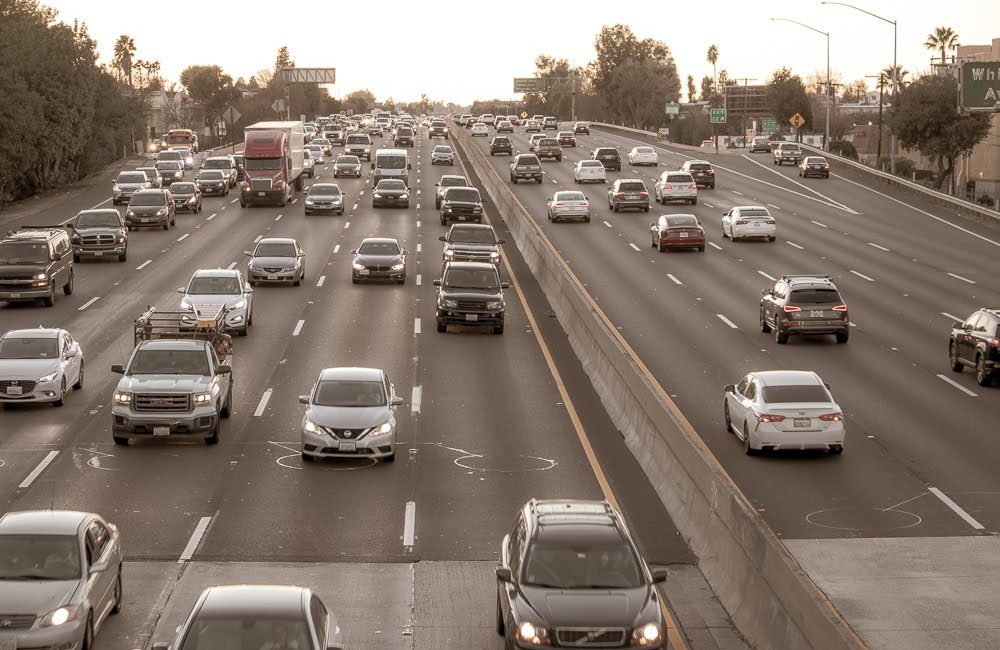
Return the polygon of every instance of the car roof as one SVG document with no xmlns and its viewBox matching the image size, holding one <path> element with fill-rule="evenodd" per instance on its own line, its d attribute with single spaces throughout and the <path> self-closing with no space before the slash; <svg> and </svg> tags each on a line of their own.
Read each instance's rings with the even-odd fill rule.
<svg viewBox="0 0 1000 650">
<path fill-rule="evenodd" d="M 226 585 L 210 587 L 203 592 L 201 606 L 197 616 L 222 617 L 234 616 L 249 617 L 282 614 L 286 615 L 303 613 L 305 596 L 311 592 L 307 589 L 293 586 L 279 585 Z"/>
<path fill-rule="evenodd" d="M 333 367 L 324 369 L 320 372 L 319 381 L 334 380 L 350 380 L 373 381 L 381 381 L 383 376 L 383 371 L 377 368 L 355 367 Z"/>
<path fill-rule="evenodd" d="M 147 188 L 136 191 L 133 195 L 133 197 L 143 195 L 159 195 L 161 196 L 168 190 L 156 188 Z"/>
<path fill-rule="evenodd" d="M 462 224 L 452 224 L 451 229 L 454 230 L 486 230 L 493 231 L 493 226 L 487 224 L 460 223 Z"/>
<path fill-rule="evenodd" d="M 710 161 L 699 159 L 693 159 L 685 162 L 685 164 L 689 165 L 698 164 L 704 164 L 711 165 Z"/>
<path fill-rule="evenodd" d="M 297 241 L 293 238 L 288 238 L 272 237 L 270 238 L 263 238 L 258 241 L 258 245 L 266 243 L 295 244 Z"/>
<path fill-rule="evenodd" d="M 805 274 L 803 275 L 782 275 L 781 278 L 794 288 L 826 288 L 837 289 L 832 280 L 827 276 L 821 275 L 811 275 Z"/>
<path fill-rule="evenodd" d="M 56 328 L 46 328 L 41 327 L 37 328 L 28 328 L 11 330 L 4 333 L 2 337 L 31 338 L 37 338 L 41 339 L 57 337 L 64 330 Z"/>
<path fill-rule="evenodd" d="M 445 266 L 446 270 L 451 269 L 478 270 L 490 270 L 497 271 L 496 266 L 491 263 L 477 262 L 456 262 L 447 262 Z"/>
<path fill-rule="evenodd" d="M 749 373 L 757 379 L 759 383 L 765 386 L 812 385 L 823 385 L 823 382 L 817 374 L 812 371 L 790 370 L 772 370 L 768 371 L 760 371 Z"/>
<path fill-rule="evenodd" d="M 0 520 L 0 534 L 40 534 L 63 535 L 75 535 L 83 523 L 93 516 L 89 513 L 77 511 L 49 510 L 37 510 L 33 511 L 8 512 Z"/>
<path fill-rule="evenodd" d="M 203 350 L 206 345 L 209 345 L 208 341 L 196 339 L 156 339 L 154 340 L 148 340 L 140 342 L 140 346 L 144 349 L 165 350 L 183 350 L 196 349 Z"/>
<path fill-rule="evenodd" d="M 539 526 L 569 524 L 615 524 L 618 518 L 613 508 L 605 501 L 599 501 L 568 499 L 552 499 L 548 500 L 532 499 L 527 505 L 535 521 Z"/>
<path fill-rule="evenodd" d="M 366 243 L 393 243 L 398 245 L 399 241 L 395 238 L 389 237 L 367 237 L 362 240 L 362 245 Z"/>
<path fill-rule="evenodd" d="M 10 233 L 8 236 L 1 238 L 5 240 L 27 240 L 48 241 L 54 235 L 67 232 L 61 228 L 44 229 L 42 228 L 32 228 L 34 229 L 22 230 Z"/>
<path fill-rule="evenodd" d="M 113 214 L 120 217 L 121 216 L 120 212 L 116 209 L 103 208 L 101 209 L 92 209 L 82 210 L 78 212 L 76 216 L 86 215 L 103 214 Z"/>
<path fill-rule="evenodd" d="M 239 273 L 238 269 L 230 269 L 217 268 L 213 269 L 199 269 L 195 271 L 192 277 L 237 277 Z"/>
</svg>

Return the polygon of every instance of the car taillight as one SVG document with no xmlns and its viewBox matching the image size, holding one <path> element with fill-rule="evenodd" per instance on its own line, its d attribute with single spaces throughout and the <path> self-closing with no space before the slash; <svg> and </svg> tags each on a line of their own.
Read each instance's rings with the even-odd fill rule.
<svg viewBox="0 0 1000 650">
<path fill-rule="evenodd" d="M 620 191 L 616 193 L 616 196 L 624 196 L 625 194 L 624 192 Z"/>
<path fill-rule="evenodd" d="M 801 312 L 801 308 L 797 306 L 791 306 L 785 305 L 782 310 L 786 313 L 790 313 Z"/>
<path fill-rule="evenodd" d="M 671 184 L 665 184 L 661 187 L 663 187 L 663 189 L 669 190 L 673 189 Z"/>
<path fill-rule="evenodd" d="M 832 310 L 840 312 L 846 312 L 847 310 L 847 306 L 843 304 L 839 305 L 837 305 L 833 307 L 832 306 Z"/>
<path fill-rule="evenodd" d="M 648 196 L 648 192 L 647 191 L 643 191 L 639 193 L 641 197 L 642 196 Z"/>
<path fill-rule="evenodd" d="M 785 418 L 784 416 L 765 413 L 755 412 L 755 415 L 760 422 L 771 423 L 782 422 Z"/>
<path fill-rule="evenodd" d="M 824 414 L 819 416 L 819 420 L 829 422 L 832 421 L 842 421 L 844 416 L 840 413 L 831 413 L 829 414 Z"/>
<path fill-rule="evenodd" d="M 735 223 L 735 225 L 745 225 L 749 222 L 746 220 L 737 220 Z"/>
<path fill-rule="evenodd" d="M 714 169 L 709 169 L 705 171 L 707 172 L 706 173 L 713 175 L 715 174 L 715 173 Z"/>
<path fill-rule="evenodd" d="M 693 183 L 691 184 L 689 184 L 687 188 L 690 189 L 697 189 L 697 184 Z"/>
<path fill-rule="evenodd" d="M 991 345 L 995 347 L 1000 347 L 1000 339 L 995 338 L 991 340 Z"/>
<path fill-rule="evenodd" d="M 768 225 L 774 225 L 776 222 L 773 220 L 767 220 L 764 222 Z"/>
<path fill-rule="evenodd" d="M 565 207 L 565 204 L 563 203 L 556 203 L 552 206 L 558 208 Z"/>
</svg>

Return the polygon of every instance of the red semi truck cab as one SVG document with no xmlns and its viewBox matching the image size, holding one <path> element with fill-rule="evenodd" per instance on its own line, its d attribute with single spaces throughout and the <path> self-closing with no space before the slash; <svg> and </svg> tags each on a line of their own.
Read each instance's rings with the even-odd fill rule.
<svg viewBox="0 0 1000 650">
<path fill-rule="evenodd" d="M 244 161 L 245 178 L 240 186 L 240 202 L 242 207 L 258 204 L 277 204 L 283 207 L 292 199 L 294 191 L 302 191 L 304 159 L 304 124 L 300 121 L 260 122 L 245 128 Z"/>
</svg>

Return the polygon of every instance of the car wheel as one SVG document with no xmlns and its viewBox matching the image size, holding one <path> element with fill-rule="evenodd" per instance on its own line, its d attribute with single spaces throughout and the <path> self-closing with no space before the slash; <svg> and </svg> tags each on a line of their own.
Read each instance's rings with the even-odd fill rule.
<svg viewBox="0 0 1000 650">
<path fill-rule="evenodd" d="M 220 410 L 220 416 L 224 419 L 229 419 L 232 413 L 232 387 L 231 382 L 227 392 L 226 402 L 224 406 Z"/>
<path fill-rule="evenodd" d="M 360 281 L 358 277 L 354 276 L 352 276 L 352 283 L 355 284 L 359 284 Z"/>
<path fill-rule="evenodd" d="M 302 453 L 301 451 L 301 457 L 303 461 L 307 463 L 311 463 L 315 462 L 316 458 L 312 455 L 308 454 L 303 451 Z"/>
<path fill-rule="evenodd" d="M 786 344 L 788 340 L 788 332 L 782 329 L 779 322 L 776 317 L 774 327 L 775 341 L 779 344 Z"/>
<path fill-rule="evenodd" d="M 843 445 L 832 445 L 829 450 L 832 455 L 840 455 L 843 453 L 844 449 Z"/>
<path fill-rule="evenodd" d="M 760 328 L 761 332 L 766 333 L 771 333 L 771 328 L 766 321 L 763 308 L 761 308 L 760 313 Z"/>
<path fill-rule="evenodd" d="M 504 331 L 504 326 L 502 323 L 501 325 L 493 327 L 493 334 L 498 335 L 502 335 Z"/>
<path fill-rule="evenodd" d="M 394 463 L 395 459 L 395 453 L 394 451 L 382 459 L 384 461 L 382 462 L 390 463 Z"/>
<path fill-rule="evenodd" d="M 744 450 L 747 456 L 752 456 L 757 455 L 758 451 L 751 446 L 747 424 L 748 423 L 744 422 L 743 430 L 743 434 Z"/>
<path fill-rule="evenodd" d="M 732 425 L 730 413 L 728 405 L 728 401 L 724 401 L 724 417 L 725 429 L 727 433 L 732 433 Z"/>
<path fill-rule="evenodd" d="M 238 335 L 241 337 L 245 337 L 248 335 L 248 331 L 249 325 L 246 325 L 240 330 Z"/>
<path fill-rule="evenodd" d="M 75 263 L 79 263 L 81 259 L 80 255 L 74 254 L 73 257 L 73 262 Z"/>
<path fill-rule="evenodd" d="M 769 236 L 769 241 L 772 242 L 776 241 L 776 236 L 771 236 L 770 238 Z"/>
<path fill-rule="evenodd" d="M 980 386 L 987 387 L 992 383 L 992 379 L 986 367 L 984 356 L 981 354 L 977 354 L 976 361 L 976 378 L 977 382 Z"/>
<path fill-rule="evenodd" d="M 120 565 L 119 568 L 114 589 L 114 598 L 113 605 L 110 611 L 111 614 L 115 614 L 120 613 L 123 602 L 123 595 L 122 572 Z"/>
<path fill-rule="evenodd" d="M 500 598 L 498 593 L 497 599 L 496 616 L 496 631 L 499 636 L 505 636 L 505 623 L 504 618 L 502 612 Z"/>
<path fill-rule="evenodd" d="M 126 436 L 121 436 L 113 435 L 113 439 L 115 444 L 119 446 L 127 446 L 130 439 Z"/>
<path fill-rule="evenodd" d="M 949 364 L 952 371 L 960 373 L 964 371 L 964 364 L 959 359 L 957 355 L 957 347 L 954 341 L 952 341 L 949 346 Z"/>
<path fill-rule="evenodd" d="M 166 231 L 169 230 L 170 224 L 168 223 L 162 225 L 162 230 Z"/>
<path fill-rule="evenodd" d="M 691 205 L 696 205 L 698 201 L 697 198 L 690 200 Z"/>
<path fill-rule="evenodd" d="M 219 436 L 221 424 L 219 419 L 217 418 L 215 422 L 211 432 L 205 439 L 206 445 L 213 445 L 218 444 L 219 440 Z"/>
<path fill-rule="evenodd" d="M 64 376 L 61 381 L 61 385 L 60 390 L 59 399 L 53 402 L 53 407 L 61 407 L 64 405 L 64 401 L 66 390 L 66 380 Z"/>
<path fill-rule="evenodd" d="M 73 385 L 73 390 L 80 390 L 83 388 L 84 378 L 84 364 L 81 360 L 81 363 L 78 375 L 77 380 Z"/>
<path fill-rule="evenodd" d="M 697 248 L 698 252 L 704 252 L 705 250 L 705 246 L 700 246 Z"/>
<path fill-rule="evenodd" d="M 118 261 L 121 262 L 125 262 L 127 259 L 127 251 L 118 256 Z"/>
<path fill-rule="evenodd" d="M 447 327 L 446 323 L 442 322 L 443 321 L 438 320 L 436 326 L 436 328 L 437 332 L 442 333 L 446 332 L 447 328 Z"/>
<path fill-rule="evenodd" d="M 849 338 L 849 328 L 835 334 L 836 338 L 836 342 L 839 344 L 844 344 L 848 342 Z"/>
<path fill-rule="evenodd" d="M 67 283 L 63 287 L 64 295 L 72 295 L 74 286 L 74 274 L 71 269 Z"/>
<path fill-rule="evenodd" d="M 301 284 L 301 278 L 293 281 L 293 286 L 300 286 Z"/>
<path fill-rule="evenodd" d="M 94 633 L 92 617 L 88 616 L 85 629 L 83 642 L 81 646 L 83 650 L 94 650 Z"/>
</svg>

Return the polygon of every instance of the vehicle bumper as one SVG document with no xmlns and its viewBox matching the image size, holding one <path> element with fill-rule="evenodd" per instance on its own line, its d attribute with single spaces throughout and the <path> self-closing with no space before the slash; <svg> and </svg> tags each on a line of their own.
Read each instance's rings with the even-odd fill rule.
<svg viewBox="0 0 1000 650">
<path fill-rule="evenodd" d="M 73 245 L 73 254 L 77 256 L 98 257 L 107 257 L 125 254 L 128 246 L 124 243 L 110 247 L 94 248 L 88 248 L 78 245 Z"/>
<path fill-rule="evenodd" d="M 184 211 L 193 212 L 199 207 L 200 203 L 191 203 L 184 201 L 179 203 L 175 201 L 175 211 Z"/>
<path fill-rule="evenodd" d="M 402 270 L 380 270 L 366 269 L 363 272 L 352 268 L 352 279 L 359 281 L 397 280 L 404 278 L 406 274 L 405 266 Z"/>
<path fill-rule="evenodd" d="M 241 193 L 241 203 L 248 205 L 277 203 L 279 204 L 287 198 L 285 191 L 281 190 L 274 190 L 258 191 L 248 190 Z"/>
<path fill-rule="evenodd" d="M 512 176 L 516 180 L 539 180 L 542 178 L 542 174 L 539 170 L 539 172 L 514 172 Z"/>
<path fill-rule="evenodd" d="M 591 214 L 589 210 L 583 209 L 579 210 L 559 210 L 552 213 L 553 219 L 583 219 L 590 218 Z"/>
<path fill-rule="evenodd" d="M 0 301 L 33 300 L 37 298 L 43 298 L 51 295 L 52 291 L 50 282 L 46 282 L 44 286 L 40 287 L 32 286 L 26 284 L 24 289 L 19 288 L 16 290 L 0 290 Z"/>
<path fill-rule="evenodd" d="M 288 271 L 269 272 L 264 270 L 249 269 L 247 275 L 247 279 L 252 282 L 293 282 L 299 280 L 300 269 L 295 269 Z"/>
<path fill-rule="evenodd" d="M 346 176 L 356 177 L 360 178 L 362 174 L 360 168 L 353 169 L 339 169 L 335 168 L 334 173 L 335 177 Z"/>
<path fill-rule="evenodd" d="M 464 312 L 456 310 L 447 310 L 438 308 L 436 314 L 437 321 L 444 324 L 453 325 L 486 326 L 499 326 L 504 324 L 504 312 Z"/>
<path fill-rule="evenodd" d="M 643 200 L 635 199 L 620 199 L 615 201 L 614 204 L 620 209 L 648 209 L 650 204 L 648 198 Z"/>
<path fill-rule="evenodd" d="M 304 210 L 310 213 L 341 213 L 344 211 L 344 207 L 343 203 L 335 204 L 306 204 Z"/>
<path fill-rule="evenodd" d="M 770 238 L 776 236 L 776 229 L 772 228 L 768 229 L 764 229 L 756 228 L 752 229 L 742 228 L 734 226 L 732 229 L 733 238 Z"/>
<path fill-rule="evenodd" d="M 410 205 L 408 199 L 373 198 L 373 207 L 401 207 L 406 208 Z"/>
<path fill-rule="evenodd" d="M 658 159 L 634 159 L 630 164 L 634 166 L 658 166 Z"/>
<path fill-rule="evenodd" d="M 331 435 L 314 433 L 302 431 L 302 453 L 315 458 L 384 458 L 394 453 L 395 445 L 395 432 L 377 436 L 369 435 L 357 440 L 340 440 Z M 345 449 L 343 443 L 353 443 L 355 449 Z"/>
<path fill-rule="evenodd" d="M 227 191 L 228 186 L 228 182 L 224 182 L 222 187 L 208 186 L 199 186 L 203 196 L 220 196 L 224 195 Z"/>
<path fill-rule="evenodd" d="M 126 224 L 135 227 L 157 227 L 169 224 L 170 222 L 170 214 L 161 217 L 149 216 L 151 217 L 126 216 L 125 219 Z"/>
<path fill-rule="evenodd" d="M 578 179 L 581 182 L 606 182 L 606 175 L 586 175 L 582 176 L 579 176 Z"/>
<path fill-rule="evenodd" d="M 112 410 L 113 424 L 112 428 L 114 436 L 143 437 L 204 436 L 212 432 L 217 425 L 219 414 L 213 406 L 198 406 L 192 412 L 170 413 L 139 413 L 115 405 Z M 167 432 L 153 430 L 154 428 L 167 427 Z"/>
<path fill-rule="evenodd" d="M 502 154 L 513 155 L 512 149 L 508 148 L 504 148 L 492 149 L 491 147 L 490 155 Z"/>
<path fill-rule="evenodd" d="M 477 213 L 467 212 L 456 212 L 441 210 L 441 220 L 464 222 L 471 222 L 482 223 L 483 217 L 482 211 Z"/>
<path fill-rule="evenodd" d="M 432 165 L 438 164 L 442 164 L 453 165 L 454 163 L 454 157 L 432 157 Z"/>
<path fill-rule="evenodd" d="M 660 246 L 667 248 L 701 248 L 705 246 L 705 239 L 702 237 L 696 237 L 694 238 L 680 238 L 660 239 Z"/>
<path fill-rule="evenodd" d="M 21 650 L 77 650 L 82 648 L 84 640 L 85 620 L 74 620 L 59 626 L 42 628 L 38 627 L 24 631 L 12 632 L 5 631 L 0 633 L 0 645 L 12 638 L 16 640 L 14 646 Z"/>
<path fill-rule="evenodd" d="M 827 450 L 834 446 L 844 447 L 845 428 L 841 426 L 833 427 L 823 430 L 784 431 L 776 428 L 773 424 L 760 423 L 754 431 L 753 435 L 761 446 L 774 450 L 803 450 L 816 449 Z"/>
<path fill-rule="evenodd" d="M 814 321 L 787 319 L 782 322 L 782 327 L 787 330 L 789 334 L 835 334 L 841 332 L 849 331 L 849 323 L 847 319 L 835 321 L 825 320 L 818 320 Z"/>
<path fill-rule="evenodd" d="M 819 170 L 807 169 L 802 171 L 803 177 L 818 177 L 829 178 L 829 171 L 823 170 Z"/>
<path fill-rule="evenodd" d="M 224 327 L 224 331 L 230 332 L 235 331 L 240 331 L 246 328 L 247 314 L 246 308 L 227 311 L 226 320 Z M 182 315 L 180 318 L 179 328 L 186 331 L 195 329 L 196 321 L 194 316 Z"/>
<path fill-rule="evenodd" d="M 687 201 L 697 198 L 697 191 L 689 191 L 683 193 L 673 192 L 661 195 L 664 201 Z"/>
<path fill-rule="evenodd" d="M 61 376 L 57 375 L 56 379 L 46 382 L 36 382 L 24 379 L 20 380 L 22 387 L 30 383 L 35 384 L 32 390 L 23 393 L 19 395 L 10 393 L 5 381 L 0 388 L 0 402 L 11 403 L 23 402 L 24 403 L 45 403 L 57 401 L 60 397 L 59 393 Z"/>
</svg>

